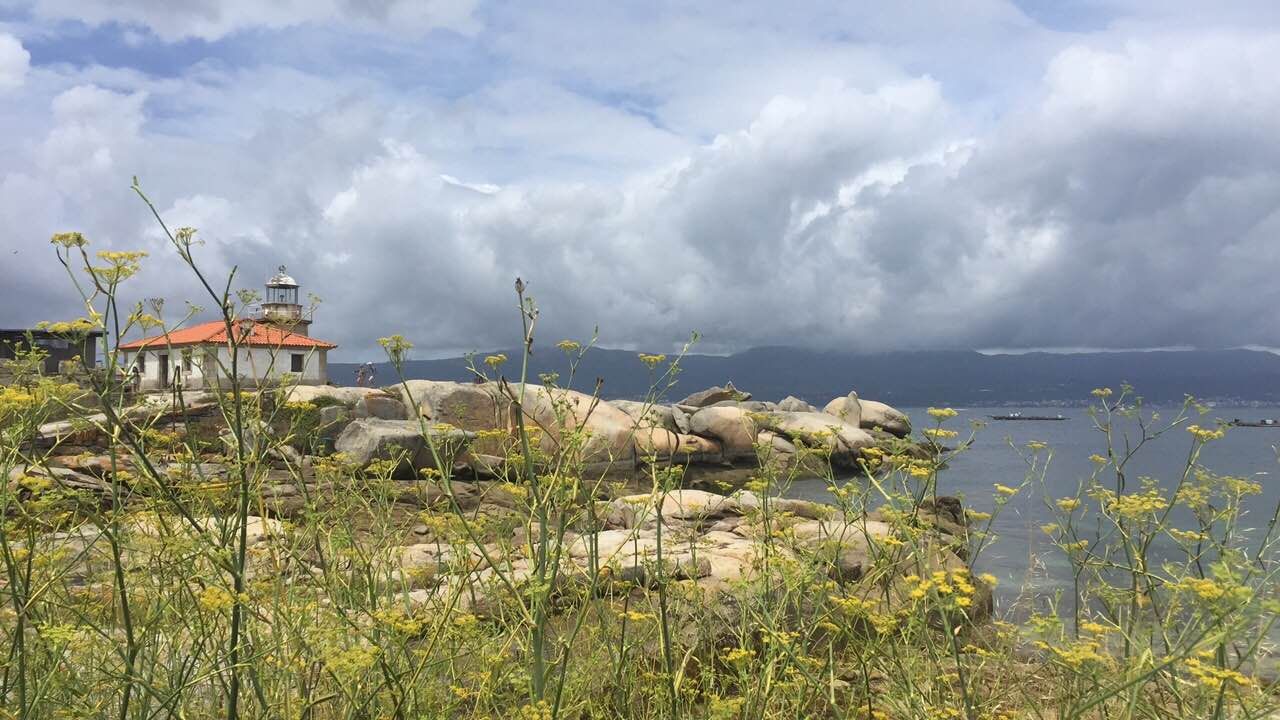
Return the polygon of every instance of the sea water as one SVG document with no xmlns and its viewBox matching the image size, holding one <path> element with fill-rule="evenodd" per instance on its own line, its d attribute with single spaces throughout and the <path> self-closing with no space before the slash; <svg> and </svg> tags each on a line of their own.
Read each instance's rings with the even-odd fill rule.
<svg viewBox="0 0 1280 720">
<path fill-rule="evenodd" d="M 994 505 L 994 483 L 1018 487 L 1027 475 L 1027 462 L 1014 448 L 1028 454 L 1027 444 L 1037 440 L 1049 446 L 1040 455 L 1049 462 L 1042 481 L 1034 480 L 1009 501 L 992 526 L 997 537 L 976 557 L 975 572 L 990 572 L 999 579 L 996 601 L 1007 608 L 1016 602 L 1025 609 L 1042 606 L 1061 590 L 1068 608 L 1072 571 L 1065 555 L 1040 528 L 1059 519 L 1050 503 L 1058 498 L 1075 496 L 1081 483 L 1087 481 L 1097 465 L 1088 459 L 1094 453 L 1106 455 L 1106 440 L 1084 408 L 1041 407 L 957 408 L 959 416 L 946 422 L 946 427 L 960 431 L 960 437 L 946 442 L 954 444 L 965 439 L 970 421 L 984 421 L 971 446 L 938 475 L 938 494 L 960 496 L 968 509 L 991 511 Z M 1277 459 L 1280 428 L 1230 427 L 1223 439 L 1208 443 L 1200 455 L 1199 463 L 1217 474 L 1244 477 L 1259 483 L 1263 492 L 1246 498 L 1243 526 L 1260 536 L 1280 502 L 1280 464 Z M 1183 429 L 1187 423 L 1214 428 L 1216 420 L 1280 418 L 1280 407 L 1216 407 L 1203 416 L 1193 412 L 1189 421 L 1144 445 L 1126 468 L 1127 490 L 1137 490 L 1140 476 L 1154 477 L 1164 488 L 1176 486 L 1192 447 L 1192 436 Z M 788 496 L 830 501 L 824 480 L 797 480 Z M 1125 432 L 1134 444 L 1142 437 L 1136 421 L 1113 414 L 1114 442 L 1122 452 Z M 1011 414 L 1067 417 L 1065 421 L 994 421 L 989 416 Z M 903 408 L 918 430 L 934 423 L 924 408 Z M 1162 427 L 1177 416 L 1180 407 L 1144 408 L 1144 417 L 1154 410 L 1161 416 L 1155 425 Z M 1176 515 L 1171 519 L 1182 528 L 1193 528 L 1189 517 Z M 1109 467 L 1099 478 L 1106 487 L 1115 481 Z"/>
</svg>

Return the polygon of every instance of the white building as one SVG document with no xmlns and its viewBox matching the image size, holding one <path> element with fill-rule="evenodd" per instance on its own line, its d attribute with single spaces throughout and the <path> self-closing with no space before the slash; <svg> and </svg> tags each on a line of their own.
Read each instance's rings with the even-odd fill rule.
<svg viewBox="0 0 1280 720">
<path fill-rule="evenodd" d="M 236 337 L 237 357 L 236 370 L 244 387 L 277 384 L 287 376 L 296 377 L 299 384 L 318 385 L 328 382 L 327 353 L 337 345 L 308 336 L 310 322 L 298 301 L 298 283 L 279 267 L 279 273 L 267 282 L 266 300 L 254 317 L 237 319 L 230 326 Z M 232 367 L 232 344 L 225 321 L 217 320 L 122 344 L 121 364 L 131 372 L 136 366 L 141 390 L 163 390 L 180 383 L 185 390 L 225 387 Z"/>
</svg>

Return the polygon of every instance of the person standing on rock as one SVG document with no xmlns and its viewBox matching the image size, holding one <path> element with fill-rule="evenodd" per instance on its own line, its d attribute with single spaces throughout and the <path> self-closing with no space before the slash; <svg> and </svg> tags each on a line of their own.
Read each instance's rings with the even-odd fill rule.
<svg viewBox="0 0 1280 720">
<path fill-rule="evenodd" d="M 356 385 L 362 387 L 372 387 L 374 382 L 375 374 L 375 368 L 372 362 L 366 362 L 359 367 L 356 372 Z"/>
</svg>

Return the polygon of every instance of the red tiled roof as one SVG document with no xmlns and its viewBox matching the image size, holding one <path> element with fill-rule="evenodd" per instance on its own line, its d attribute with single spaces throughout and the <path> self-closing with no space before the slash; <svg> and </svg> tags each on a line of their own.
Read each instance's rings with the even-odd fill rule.
<svg viewBox="0 0 1280 720">
<path fill-rule="evenodd" d="M 123 350 L 141 349 L 151 346 L 179 346 L 199 344 L 211 344 L 228 345 L 227 326 L 223 321 L 214 321 L 172 331 L 167 334 L 132 341 L 118 346 Z M 240 340 L 239 345 L 253 347 L 333 349 L 338 345 L 296 333 L 265 322 L 253 322 L 251 336 Z M 233 324 L 239 334 L 244 320 L 235 320 Z"/>
</svg>

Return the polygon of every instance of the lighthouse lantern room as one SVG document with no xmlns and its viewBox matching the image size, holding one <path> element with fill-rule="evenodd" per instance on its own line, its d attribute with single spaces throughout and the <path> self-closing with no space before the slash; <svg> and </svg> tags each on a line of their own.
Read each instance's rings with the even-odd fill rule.
<svg viewBox="0 0 1280 720">
<path fill-rule="evenodd" d="M 299 286 L 296 280 L 286 273 L 286 266 L 280 265 L 276 274 L 268 280 L 265 287 L 266 293 L 265 301 L 261 305 L 259 319 L 279 326 L 301 335 L 309 335 L 310 319 L 306 317 L 302 306 L 299 302 Z"/>
</svg>

